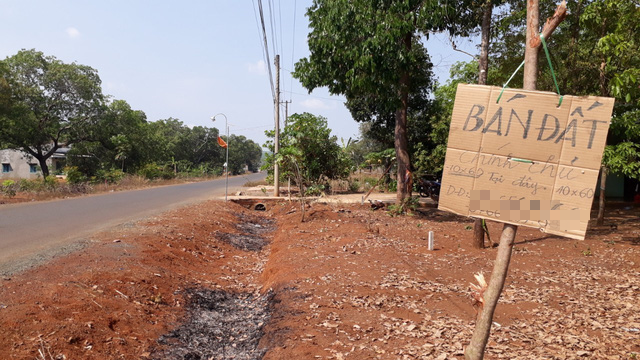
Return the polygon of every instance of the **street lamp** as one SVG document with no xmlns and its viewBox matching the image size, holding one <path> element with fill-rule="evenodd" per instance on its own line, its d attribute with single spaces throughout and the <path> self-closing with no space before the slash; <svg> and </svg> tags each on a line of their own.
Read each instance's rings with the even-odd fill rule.
<svg viewBox="0 0 640 360">
<path fill-rule="evenodd" d="M 219 115 L 220 115 L 224 116 L 225 120 L 225 124 L 227 140 L 226 152 L 225 173 L 226 171 L 225 192 L 225 202 L 227 202 L 228 192 L 228 176 L 229 170 L 228 172 L 229 162 L 229 128 L 227 119 L 226 115 L 222 113 L 219 113 L 211 117 L 211 121 L 215 122 L 215 117 Z"/>
</svg>

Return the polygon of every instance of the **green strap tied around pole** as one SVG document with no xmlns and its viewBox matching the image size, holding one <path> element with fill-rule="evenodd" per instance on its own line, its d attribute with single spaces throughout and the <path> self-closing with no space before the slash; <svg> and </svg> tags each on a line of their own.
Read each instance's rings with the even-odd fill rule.
<svg viewBox="0 0 640 360">
<path fill-rule="evenodd" d="M 552 76 L 557 92 L 560 97 L 558 107 L 560 107 L 563 101 L 563 97 L 560 93 L 554 70 L 552 64 L 549 52 L 544 37 L 541 32 L 540 37 L 548 62 L 551 72 Z M 514 72 L 508 80 L 504 85 L 497 99 L 496 103 L 498 103 L 504 91 L 508 84 L 513 78 L 520 69 L 524 65 L 525 61 L 523 61 L 520 65 Z"/>
<path fill-rule="evenodd" d="M 541 32 L 540 37 L 548 62 L 551 72 L 552 76 L 557 92 L 560 97 L 558 107 L 560 107 L 562 103 L 563 97 L 560 93 L 558 84 L 556 78 L 549 52 L 543 35 Z"/>
<path fill-rule="evenodd" d="M 525 62 L 524 59 L 523 61 L 503 86 L 503 87 L 497 99 L 496 103 L 499 103 L 499 101 L 504 91 L 508 84 L 513 78 L 516 74 L 523 66 Z"/>
</svg>

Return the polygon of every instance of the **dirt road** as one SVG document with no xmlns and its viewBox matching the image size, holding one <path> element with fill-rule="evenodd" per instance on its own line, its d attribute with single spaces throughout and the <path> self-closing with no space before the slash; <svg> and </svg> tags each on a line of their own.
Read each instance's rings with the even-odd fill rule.
<svg viewBox="0 0 640 360">
<path fill-rule="evenodd" d="M 131 222 L 185 204 L 225 195 L 225 179 L 131 191 L 120 192 L 54 201 L 0 206 L 0 274 L 6 274 L 29 267 L 33 264 L 60 254 L 82 247 L 88 240 L 89 236 L 97 231 Z M 232 193 L 246 182 L 259 180 L 265 177 L 265 173 L 258 173 L 229 178 L 229 192 Z"/>
</svg>

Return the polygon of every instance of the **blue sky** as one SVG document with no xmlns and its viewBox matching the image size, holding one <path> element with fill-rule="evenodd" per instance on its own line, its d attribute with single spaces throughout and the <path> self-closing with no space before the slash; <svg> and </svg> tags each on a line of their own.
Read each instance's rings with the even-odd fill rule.
<svg viewBox="0 0 640 360">
<path fill-rule="evenodd" d="M 3 35 L 0 45 L 0 59 L 13 55 L 21 49 L 36 49 L 66 62 L 77 62 L 97 69 L 103 84 L 103 92 L 115 99 L 126 100 L 133 109 L 144 111 L 150 121 L 175 117 L 188 125 L 224 128 L 222 116 L 215 118 L 222 123 L 212 123 L 209 117 L 221 112 L 227 116 L 231 133 L 243 135 L 261 144 L 266 140 L 264 131 L 274 127 L 273 99 L 262 48 L 262 38 L 256 19 L 257 0 L 211 0 L 207 1 L 121 0 L 99 1 L 75 0 L 1 0 L 0 31 Z M 334 134 L 345 139 L 358 136 L 358 126 L 344 106 L 342 97 L 329 95 L 326 89 L 317 89 L 310 96 L 289 73 L 297 60 L 308 55 L 306 42 L 308 20 L 304 15 L 312 0 L 263 0 L 263 8 L 266 19 L 271 63 L 276 49 L 281 58 L 281 100 L 290 100 L 289 113 L 308 112 L 326 117 Z M 443 82 L 447 77 L 449 68 L 455 61 L 471 59 L 466 55 L 453 51 L 445 34 L 431 37 L 428 46 L 438 76 Z M 475 44 L 458 40 L 458 47 L 476 54 Z M 269 4 L 274 18 L 275 32 L 270 31 Z"/>
</svg>

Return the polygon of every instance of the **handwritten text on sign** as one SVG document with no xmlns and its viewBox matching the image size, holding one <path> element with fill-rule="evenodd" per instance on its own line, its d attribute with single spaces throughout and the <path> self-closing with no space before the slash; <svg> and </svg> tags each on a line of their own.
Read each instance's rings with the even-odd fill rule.
<svg viewBox="0 0 640 360">
<path fill-rule="evenodd" d="M 583 240 L 589 218 L 593 197 L 614 103 L 613 98 L 565 96 L 561 105 L 557 94 L 545 92 L 505 89 L 498 103 L 501 88 L 475 85 L 460 84 L 457 90 L 442 181 L 439 208 L 460 214 L 539 228 L 546 232 Z"/>
</svg>

